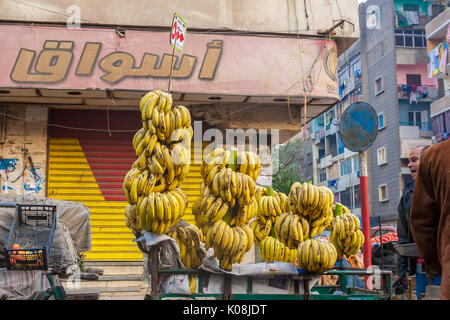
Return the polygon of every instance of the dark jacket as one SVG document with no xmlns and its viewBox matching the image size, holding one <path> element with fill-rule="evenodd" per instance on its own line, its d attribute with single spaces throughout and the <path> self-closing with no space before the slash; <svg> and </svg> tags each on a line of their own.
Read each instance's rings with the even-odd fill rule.
<svg viewBox="0 0 450 320">
<path fill-rule="evenodd" d="M 404 190 L 397 209 L 398 213 L 397 232 L 398 239 L 400 244 L 414 243 L 410 227 L 410 210 L 412 202 L 412 198 L 414 189 L 414 181 L 409 183 Z M 414 275 L 416 270 L 416 265 L 417 259 L 413 258 L 399 257 L 397 260 L 397 271 L 400 278 L 403 278 L 406 274 L 407 271 L 409 275 Z"/>
<path fill-rule="evenodd" d="M 417 246 L 420 255 L 425 261 L 425 263 L 438 273 L 442 274 L 442 279 L 440 291 L 441 299 L 450 299 L 450 155 L 450 139 L 439 143 L 425 150 L 421 156 L 417 178 L 416 179 L 411 210 L 411 230 Z"/>
<path fill-rule="evenodd" d="M 399 239 L 399 243 L 414 243 L 412 236 L 410 228 L 410 210 L 412 201 L 412 197 L 414 189 L 414 181 L 409 183 L 404 190 L 398 206 L 397 208 L 398 214 L 397 231 L 397 235 Z"/>
</svg>

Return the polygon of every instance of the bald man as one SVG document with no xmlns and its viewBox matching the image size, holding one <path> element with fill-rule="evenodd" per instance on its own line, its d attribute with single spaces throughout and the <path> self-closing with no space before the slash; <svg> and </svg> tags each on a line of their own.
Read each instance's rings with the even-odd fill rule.
<svg viewBox="0 0 450 320">
<path fill-rule="evenodd" d="M 415 181 L 419 166 L 421 155 L 426 146 L 418 146 L 410 152 L 409 157 L 408 167 L 412 176 L 413 181 L 406 186 L 404 190 L 397 209 L 398 213 L 397 232 L 399 243 L 400 244 L 414 243 L 410 228 L 410 211 Z M 394 289 L 397 295 L 403 293 L 407 286 L 407 274 L 414 275 L 416 270 L 416 265 L 417 259 L 413 258 L 399 257 L 397 261 L 397 274 L 393 281 Z M 403 282 L 401 286 L 399 282 Z"/>
<path fill-rule="evenodd" d="M 418 249 L 420 255 L 432 270 L 441 275 L 440 299 L 450 300 L 450 140 L 446 140 L 435 145 L 429 148 L 422 154 L 413 194 L 411 210 L 411 231 Z"/>
</svg>

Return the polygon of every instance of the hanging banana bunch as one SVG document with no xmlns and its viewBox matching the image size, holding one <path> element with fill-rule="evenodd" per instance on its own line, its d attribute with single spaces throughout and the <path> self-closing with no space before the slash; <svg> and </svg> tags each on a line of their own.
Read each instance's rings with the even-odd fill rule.
<svg viewBox="0 0 450 320">
<path fill-rule="evenodd" d="M 331 243 L 320 240 L 312 239 L 307 240 L 300 243 L 297 250 L 297 258 L 299 267 L 313 273 L 322 273 L 332 269 L 337 259 L 337 252 L 335 247 Z"/>
<path fill-rule="evenodd" d="M 288 197 L 288 205 L 291 213 L 307 218 L 310 225 L 310 229 L 309 238 L 312 238 L 322 233 L 330 224 L 333 218 L 333 211 L 332 206 L 334 202 L 334 196 L 332 192 L 329 188 L 322 186 L 316 186 L 310 183 L 303 183 L 295 182 L 291 187 Z"/>
<path fill-rule="evenodd" d="M 364 243 L 365 237 L 360 229 L 360 219 L 350 212 L 348 208 L 338 203 L 336 203 L 334 207 L 334 212 L 336 215 L 332 221 L 331 228 L 330 240 L 336 248 L 338 253 L 338 259 L 342 260 L 344 254 L 348 257 L 356 254 Z"/>
<path fill-rule="evenodd" d="M 205 238 L 205 245 L 206 249 L 213 248 L 215 257 L 219 260 L 219 267 L 225 270 L 231 270 L 233 264 L 237 263 L 241 263 L 246 253 L 250 250 L 253 245 L 253 233 L 247 225 L 237 226 L 232 226 L 224 221 L 220 220 L 208 226 Z"/>
<path fill-rule="evenodd" d="M 240 152 L 216 148 L 204 156 L 200 171 L 203 181 L 201 188 L 201 196 L 194 201 L 192 208 L 197 226 L 202 230 L 205 236 L 205 242 L 206 248 L 214 248 L 215 257 L 219 260 L 219 266 L 226 270 L 231 270 L 233 264 L 242 262 L 245 254 L 254 244 L 254 235 L 248 224 L 256 215 L 258 211 L 258 203 L 255 197 L 257 187 L 254 180 L 259 176 L 260 166 L 259 156 L 251 152 Z"/>
<path fill-rule="evenodd" d="M 192 224 L 185 226 L 179 226 L 171 230 L 167 235 L 172 238 L 176 241 L 180 249 L 180 253 L 181 259 L 184 265 L 188 269 L 196 269 L 201 265 L 206 253 L 202 246 L 203 238 L 203 234 L 199 228 Z"/>
<path fill-rule="evenodd" d="M 260 247 L 261 257 L 263 261 L 268 262 L 274 262 L 278 261 L 290 263 L 294 263 L 297 258 L 297 248 L 293 249 L 288 247 L 280 241 L 272 236 L 268 236 L 262 241 Z"/>
<path fill-rule="evenodd" d="M 264 188 L 265 191 L 262 190 L 262 187 L 258 187 L 257 190 L 259 189 L 258 194 L 260 195 L 258 201 L 258 211 L 256 217 L 256 219 L 252 221 L 250 226 L 254 233 L 255 237 L 255 243 L 259 246 L 262 240 L 269 235 L 274 225 L 276 220 L 282 213 L 287 212 L 287 196 L 283 193 L 274 191 L 272 188 L 268 187 Z"/>
<path fill-rule="evenodd" d="M 202 245 L 203 239 L 203 235 L 200 229 L 194 225 L 190 224 L 186 226 L 180 226 L 170 231 L 167 235 L 176 240 L 177 243 L 180 249 L 180 253 L 181 259 L 184 265 L 188 269 L 197 269 L 201 265 L 206 253 Z M 194 294 L 196 291 L 196 284 L 197 280 L 195 275 L 189 275 L 188 278 L 189 286 L 191 294 Z"/>
<path fill-rule="evenodd" d="M 181 219 L 187 206 L 187 196 L 180 188 L 190 169 L 190 154 L 193 131 L 191 125 L 191 117 L 188 109 L 183 106 L 172 106 L 172 95 L 159 90 L 155 90 L 147 93 L 141 98 L 139 106 L 142 120 L 142 126 L 133 137 L 132 144 L 137 158 L 125 176 L 123 183 L 123 191 L 129 205 L 126 210 L 127 224 L 134 232 L 144 230 L 152 231 L 161 234 L 165 233 Z"/>
<path fill-rule="evenodd" d="M 293 214 L 288 212 L 283 214 L 276 220 L 274 229 L 277 238 L 284 244 L 288 247 L 294 249 L 298 247 L 299 243 L 308 239 L 309 239 L 309 232 L 310 226 L 308 222 L 304 217 Z"/>
</svg>

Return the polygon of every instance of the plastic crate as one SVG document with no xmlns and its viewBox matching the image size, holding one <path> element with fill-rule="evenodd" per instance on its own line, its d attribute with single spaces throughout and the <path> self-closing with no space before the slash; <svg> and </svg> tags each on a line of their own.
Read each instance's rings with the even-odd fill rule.
<svg viewBox="0 0 450 320">
<path fill-rule="evenodd" d="M 24 205 L 16 204 L 16 213 L 10 231 L 7 242 L 4 248 L 6 261 L 6 266 L 8 270 L 48 270 L 49 264 L 48 259 L 53 240 L 53 236 L 56 224 L 56 206 L 46 205 Z M 14 248 L 18 244 L 21 248 Z"/>
</svg>

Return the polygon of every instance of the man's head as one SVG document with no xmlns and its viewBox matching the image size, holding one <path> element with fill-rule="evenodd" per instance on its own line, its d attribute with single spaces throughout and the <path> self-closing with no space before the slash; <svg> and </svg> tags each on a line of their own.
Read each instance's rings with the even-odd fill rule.
<svg viewBox="0 0 450 320">
<path fill-rule="evenodd" d="M 418 146 L 412 150 L 409 155 L 409 158 L 408 167 L 410 170 L 413 180 L 415 180 L 417 175 L 417 172 L 419 168 L 420 159 L 421 155 L 423 152 L 427 147 L 428 146 Z"/>
</svg>

